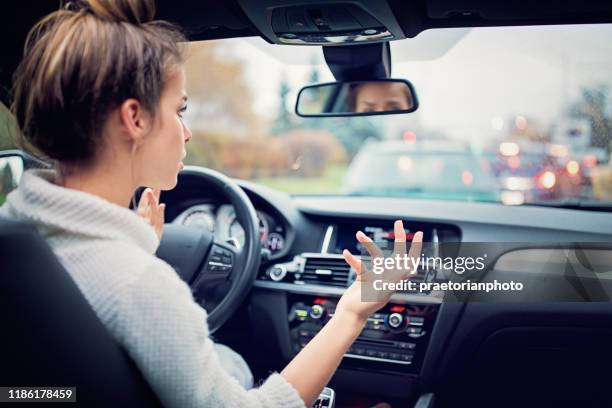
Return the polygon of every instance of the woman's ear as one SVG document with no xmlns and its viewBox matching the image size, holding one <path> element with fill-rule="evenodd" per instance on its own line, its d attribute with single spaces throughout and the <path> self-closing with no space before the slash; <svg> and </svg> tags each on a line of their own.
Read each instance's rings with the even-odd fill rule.
<svg viewBox="0 0 612 408">
<path fill-rule="evenodd" d="M 145 111 L 140 102 L 132 98 L 124 101 L 119 108 L 119 113 L 120 125 L 128 137 L 135 142 L 139 142 L 143 140 L 148 130 L 151 125 L 150 120 L 150 115 Z"/>
</svg>

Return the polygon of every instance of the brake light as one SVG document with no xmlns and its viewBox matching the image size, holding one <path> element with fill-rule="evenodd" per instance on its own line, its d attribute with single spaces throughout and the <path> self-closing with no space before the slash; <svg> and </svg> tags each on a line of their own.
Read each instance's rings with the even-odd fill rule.
<svg viewBox="0 0 612 408">
<path fill-rule="evenodd" d="M 464 185 L 472 185 L 473 181 L 473 175 L 470 171 L 466 170 L 465 169 L 462 173 L 462 181 Z"/>
<path fill-rule="evenodd" d="M 403 140 L 407 143 L 408 143 L 412 144 L 416 142 L 416 133 L 412 131 L 405 131 L 403 134 Z"/>
<path fill-rule="evenodd" d="M 570 160 L 566 165 L 566 169 L 569 174 L 573 176 L 577 175 L 579 173 L 580 167 L 577 161 L 573 160 Z"/>
<path fill-rule="evenodd" d="M 545 171 L 538 176 L 537 181 L 538 187 L 547 189 L 551 189 L 556 183 L 556 178 L 555 174 L 551 171 Z"/>
<path fill-rule="evenodd" d="M 584 166 L 589 168 L 594 167 L 597 165 L 598 161 L 597 157 L 594 155 L 590 154 L 584 156 L 582 161 L 583 165 Z"/>
</svg>

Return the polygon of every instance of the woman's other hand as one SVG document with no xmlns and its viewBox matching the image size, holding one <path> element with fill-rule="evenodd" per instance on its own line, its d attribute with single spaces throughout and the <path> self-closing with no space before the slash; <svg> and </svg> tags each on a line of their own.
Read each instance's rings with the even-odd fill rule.
<svg viewBox="0 0 612 408">
<path fill-rule="evenodd" d="M 137 214 L 146 220 L 153 228 L 159 240 L 161 240 L 164 223 L 164 216 L 165 204 L 159 204 L 160 190 L 156 189 L 146 188 L 141 195 L 137 210 Z"/>
<path fill-rule="evenodd" d="M 353 283 L 345 292 L 337 305 L 336 312 L 347 313 L 361 320 L 367 319 L 370 315 L 386 305 L 393 293 L 392 291 L 381 291 L 378 295 L 376 301 L 362 301 L 362 291 L 364 287 L 372 287 L 372 279 L 380 279 L 380 277 L 373 274 L 372 271 L 366 271 L 362 261 L 356 257 L 347 250 L 344 250 L 343 255 L 346 261 L 356 272 L 356 279 Z M 406 234 L 401 219 L 394 222 L 394 231 L 395 239 L 393 257 L 399 254 L 402 258 L 406 253 Z M 357 239 L 367 250 L 372 259 L 379 257 L 384 257 L 383 253 L 373 241 L 367 236 L 363 232 L 359 231 L 356 235 Z M 422 245 L 423 233 L 420 231 L 414 235 L 408 255 L 411 258 L 416 258 L 420 256 Z M 394 281 L 409 278 L 413 271 L 407 270 L 395 270 L 391 271 L 386 271 L 387 276 L 392 276 Z"/>
</svg>

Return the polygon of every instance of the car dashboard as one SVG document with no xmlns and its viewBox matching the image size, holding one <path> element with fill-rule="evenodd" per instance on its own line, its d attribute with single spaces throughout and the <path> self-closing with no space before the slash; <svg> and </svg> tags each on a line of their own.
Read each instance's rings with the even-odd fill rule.
<svg viewBox="0 0 612 408">
<path fill-rule="evenodd" d="M 396 198 L 332 196 L 291 196 L 252 182 L 238 181 L 254 205 L 260 220 L 260 237 L 263 247 L 269 251 L 262 261 L 247 307 L 252 335 L 249 340 L 264 354 L 279 357 L 280 364 L 285 364 L 309 341 L 334 314 L 336 303 L 355 275 L 340 254 L 345 247 L 356 253 L 355 232 L 361 230 L 384 237 L 392 226 L 393 219 L 402 219 L 409 235 L 420 229 L 426 242 L 581 242 L 612 243 L 612 219 L 605 213 L 528 206 L 506 207 L 497 204 L 433 201 Z M 526 304 L 442 302 L 437 297 L 403 293 L 394 295 L 390 303 L 371 317 L 362 333 L 346 354 L 331 383 L 338 393 L 358 386 L 362 393 L 412 401 L 426 389 L 460 387 L 461 381 L 452 381 L 453 376 L 468 370 L 470 356 L 479 355 L 479 345 L 487 344 L 493 332 L 513 330 L 529 325 L 546 328 L 537 340 L 548 339 L 552 348 L 559 347 L 560 332 L 565 339 L 580 336 L 574 329 L 585 324 L 585 316 L 603 313 L 604 319 L 588 326 L 603 338 L 612 338 L 608 328 L 612 320 L 612 312 L 600 303 Z M 165 197 L 170 221 L 200 228 L 212 228 L 217 238 L 240 246 L 240 228 L 230 204 L 213 200 L 214 192 L 205 191 L 194 182 L 185 184 Z M 531 335 L 526 333 L 522 341 L 530 345 Z"/>
</svg>

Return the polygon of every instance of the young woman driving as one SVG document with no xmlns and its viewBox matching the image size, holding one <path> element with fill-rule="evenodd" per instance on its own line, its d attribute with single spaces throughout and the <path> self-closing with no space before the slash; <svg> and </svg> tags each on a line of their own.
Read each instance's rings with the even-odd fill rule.
<svg viewBox="0 0 612 408">
<path fill-rule="evenodd" d="M 311 405 L 333 374 L 350 345 L 361 332 L 369 315 L 385 305 L 391 294 L 376 302 L 361 302 L 362 268 L 358 259 L 345 250 L 345 259 L 358 273 L 358 280 L 345 291 L 331 320 L 281 372 L 273 374 L 257 388 L 247 390 L 223 368 L 213 341 L 207 336 L 206 311 L 193 301 L 190 289 L 166 263 L 154 256 L 162 232 L 164 205 L 158 203 L 158 191 L 175 188 L 191 133 L 180 118 L 187 101 L 180 43 L 186 40 L 173 25 L 153 20 L 154 4 L 152 0 L 76 0 L 41 20 L 30 32 L 22 61 L 15 74 L 13 110 L 19 125 L 23 146 L 57 164 L 54 171 L 28 171 L 0 211 L 3 216 L 33 223 L 44 236 L 108 330 L 129 354 L 166 407 L 230 406 L 235 407 L 300 407 Z M 135 214 L 128 206 L 138 186 L 148 186 Z M 394 223 L 397 242 L 405 247 L 405 234 L 401 222 Z M 412 250 L 420 251 L 421 232 L 416 234 Z M 369 238 L 359 232 L 356 239 L 370 243 Z"/>
</svg>

